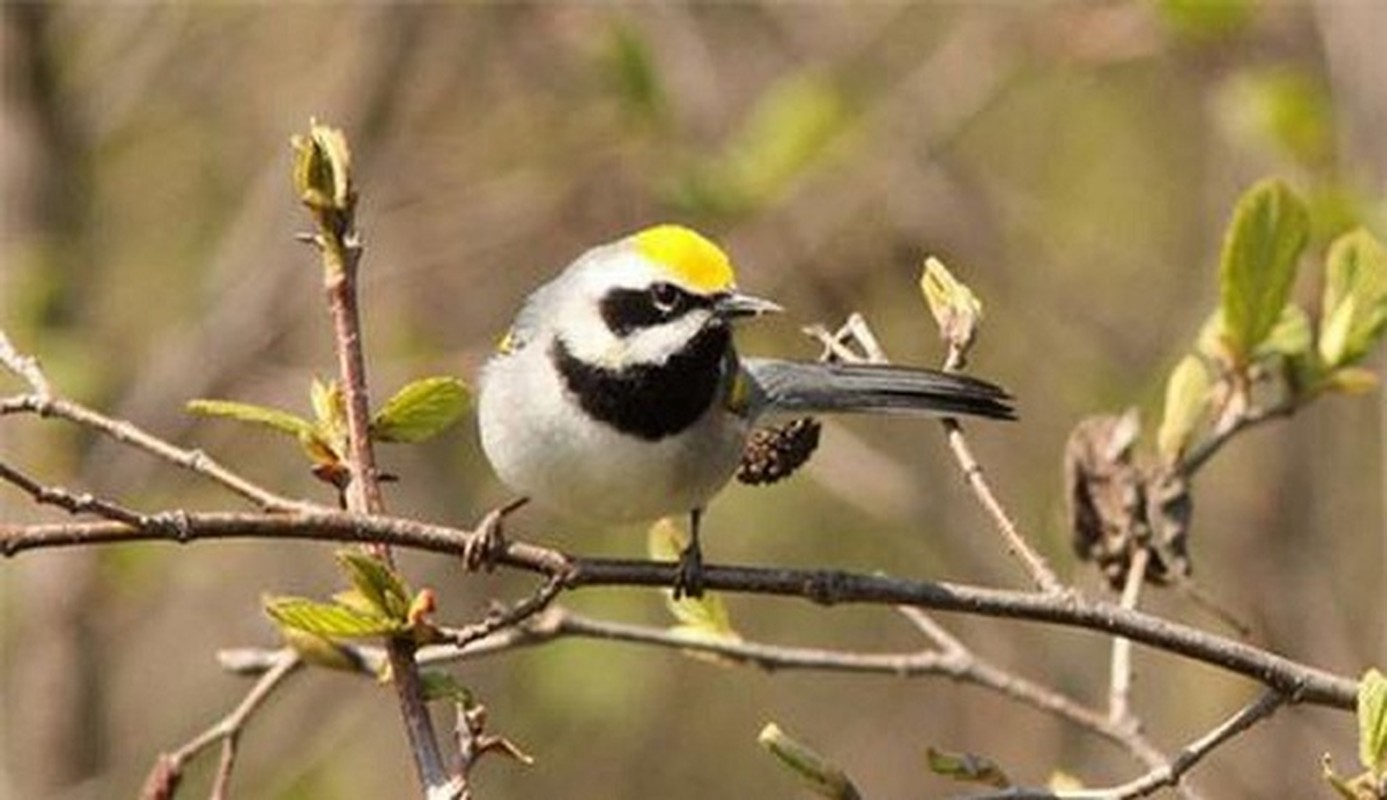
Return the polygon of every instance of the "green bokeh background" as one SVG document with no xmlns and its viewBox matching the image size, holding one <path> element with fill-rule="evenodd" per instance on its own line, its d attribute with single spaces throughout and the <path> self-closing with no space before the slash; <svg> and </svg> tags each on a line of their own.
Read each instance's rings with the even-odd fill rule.
<svg viewBox="0 0 1387 800">
<path fill-rule="evenodd" d="M 1387 101 L 1380 89 L 1382 6 L 1353 0 L 1271 4 L 1173 1 L 1094 3 L 603 5 L 142 4 L 2 5 L 4 81 L 0 324 L 70 395 L 220 458 L 288 494 L 326 498 L 283 440 L 182 413 L 189 397 L 225 397 L 307 411 L 308 380 L 333 369 L 315 256 L 292 238 L 307 222 L 290 193 L 288 137 L 315 116 L 348 131 L 363 197 L 365 334 L 376 398 L 421 374 L 472 376 L 527 291 L 589 246 L 660 220 L 686 221 L 726 243 L 745 289 L 775 298 L 793 313 L 746 331 L 745 351 L 816 355 L 797 326 L 864 312 L 896 360 L 934 364 L 942 353 L 915 285 L 923 257 L 938 254 L 984 299 L 987 317 L 972 368 L 1014 390 L 1023 421 L 969 430 L 1006 505 L 1065 576 L 1096 593 L 1101 581 L 1071 557 L 1062 520 L 1060 451 L 1071 427 L 1085 415 L 1137 406 L 1154 429 L 1163 381 L 1216 302 L 1215 264 L 1226 217 L 1241 190 L 1266 173 L 1285 176 L 1313 205 L 1316 262 L 1329 236 L 1357 222 L 1382 233 Z M 1138 767 L 1104 741 L 1005 699 L 948 681 L 728 669 L 661 650 L 573 640 L 457 667 L 490 710 L 490 724 L 538 757 L 532 768 L 490 760 L 477 773 L 479 798 L 786 797 L 801 790 L 754 742 L 771 719 L 845 766 L 869 797 L 940 796 L 956 789 L 924 768 L 926 745 L 989 754 L 1021 782 L 1042 783 L 1058 768 L 1097 786 L 1130 778 Z M 341 584 L 327 545 L 245 542 L 30 553 L 0 566 L 0 798 L 132 797 L 156 753 L 182 743 L 237 702 L 248 684 L 217 669 L 218 648 L 275 641 L 258 605 L 263 592 L 327 595 Z M 1387 661 L 1381 395 L 1323 400 L 1295 419 L 1242 437 L 1199 478 L 1193 549 L 1199 583 L 1254 627 L 1256 642 L 1347 675 Z M 892 419 L 833 422 L 809 471 L 780 487 L 727 490 L 706 519 L 710 561 L 850 569 L 1015 587 L 1024 579 L 960 480 L 935 426 Z M 235 796 L 276 799 L 411 797 L 414 781 L 391 692 L 350 677 L 312 673 L 294 680 L 244 735 Z M 56 423 L 3 420 L 0 457 L 46 480 L 151 508 L 234 508 L 235 499 L 140 455 Z M 1216 754 L 1193 780 L 1212 797 L 1316 797 L 1321 753 L 1352 763 L 1354 722 L 1343 713 L 1293 708 Z M 507 496 L 485 467 L 470 421 L 426 446 L 384 450 L 394 512 L 466 526 Z M 984 656 L 1101 705 L 1109 646 L 1102 637 L 1011 622 L 942 617 Z M 1154 740 L 1171 751 L 1254 696 L 1255 687 L 1210 669 L 1139 649 L 1135 704 Z M 879 651 L 921 647 L 909 624 L 889 611 L 732 596 L 734 622 L 754 640 Z M 468 576 L 445 558 L 403 555 L 410 580 L 438 590 L 443 619 L 462 622 L 531 587 L 521 575 Z M 643 532 L 587 528 L 524 511 L 513 531 L 580 552 L 639 556 Z M 587 591 L 563 601 L 592 615 L 664 625 L 668 615 L 652 591 Z M 1149 592 L 1150 608 L 1199 625 L 1216 625 L 1178 595 Z M 0 521 L 53 518 L 0 487 Z M 189 776 L 188 796 L 204 794 L 210 758 Z M 1317 273 L 1305 269 L 1298 296 L 1318 297 Z"/>
</svg>

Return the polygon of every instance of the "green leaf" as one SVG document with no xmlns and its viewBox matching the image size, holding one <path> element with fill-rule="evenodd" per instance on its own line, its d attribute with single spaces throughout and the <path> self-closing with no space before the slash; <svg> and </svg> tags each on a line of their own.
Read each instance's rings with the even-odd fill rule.
<svg viewBox="0 0 1387 800">
<path fill-rule="evenodd" d="M 307 420 L 288 412 L 268 407 L 231 401 L 207 399 L 193 399 L 186 404 L 186 409 L 191 413 L 205 416 L 226 418 L 259 425 L 293 436 L 301 440 L 314 437 L 315 431 L 313 424 Z"/>
<path fill-rule="evenodd" d="M 1357 714 L 1359 726 L 1359 758 L 1363 766 L 1377 777 L 1387 775 L 1387 678 L 1378 669 L 1368 669 L 1360 681 L 1357 700 Z"/>
<path fill-rule="evenodd" d="M 413 443 L 426 440 L 440 433 L 456 421 L 466 409 L 469 401 L 469 391 L 463 381 L 447 376 L 437 376 L 411 382 L 396 393 L 375 416 L 371 423 L 372 435 L 380 441 Z"/>
<path fill-rule="evenodd" d="M 667 96 L 650 43 L 635 26 L 619 22 L 609 31 L 601 65 L 612 88 L 626 110 L 638 121 L 657 122 L 664 114 L 667 107 Z"/>
<path fill-rule="evenodd" d="M 1220 309 L 1222 313 L 1222 339 L 1236 366 L 1244 366 L 1255 349 L 1264 341 L 1282 315 L 1295 276 L 1297 261 L 1308 240 L 1310 220 L 1304 204 L 1282 181 L 1272 179 L 1259 182 L 1240 198 L 1225 236 L 1220 265 Z"/>
<path fill-rule="evenodd" d="M 310 385 L 310 401 L 314 412 L 316 424 L 315 430 L 320 438 L 333 452 L 340 453 L 346 451 L 347 431 L 345 396 L 339 384 L 334 380 L 324 382 L 315 377 Z"/>
<path fill-rule="evenodd" d="M 1232 129 L 1248 143 L 1263 147 L 1309 167 L 1325 164 L 1333 155 L 1334 137 L 1332 102 L 1323 83 L 1304 69 L 1279 64 L 1269 68 L 1239 70 L 1226 84 L 1219 97 L 1223 112 Z"/>
<path fill-rule="evenodd" d="M 1164 414 L 1157 436 L 1158 451 L 1167 463 L 1173 463 L 1180 458 L 1189 442 L 1192 434 L 1203 419 L 1210 398 L 1212 386 L 1208 370 L 1201 358 L 1191 355 L 1185 357 L 1171 373 L 1166 388 Z"/>
<path fill-rule="evenodd" d="M 267 614 L 281 626 L 319 636 L 331 638 L 357 638 L 396 635 L 404 631 L 402 622 L 377 614 L 364 612 L 355 608 L 335 603 L 324 603 L 300 597 L 272 596 L 265 599 L 264 606 Z"/>
<path fill-rule="evenodd" d="M 788 736 L 774 723 L 767 723 L 758 736 L 758 743 L 803 779 L 811 790 L 820 796 L 834 800 L 859 800 L 860 794 L 844 771 L 806 745 Z"/>
<path fill-rule="evenodd" d="M 1387 250 L 1367 231 L 1360 228 L 1340 237 L 1331 245 L 1326 262 L 1326 278 L 1321 311 L 1322 316 L 1319 347 L 1321 357 L 1327 366 L 1336 367 L 1351 364 L 1363 358 L 1377 342 L 1387 325 Z"/>
<path fill-rule="evenodd" d="M 323 635 L 312 633 L 296 627 L 280 626 L 280 633 L 286 643 L 295 650 L 306 663 L 340 671 L 353 672 L 361 672 L 366 670 L 365 664 L 357 653 Z"/>
<path fill-rule="evenodd" d="M 383 617 L 397 622 L 403 627 L 407 622 L 412 599 L 412 593 L 397 572 L 379 559 L 360 551 L 350 550 L 340 550 L 336 555 L 349 579 L 366 604 L 361 610 L 370 609 Z"/>
<path fill-rule="evenodd" d="M 770 203 L 807 172 L 826 161 L 853 121 L 854 113 L 845 94 L 832 81 L 819 74 L 801 71 L 781 80 L 763 92 L 719 156 L 703 162 L 687 175 L 682 191 L 685 204 L 706 204 L 711 210 L 724 212 L 743 211 Z"/>
<path fill-rule="evenodd" d="M 1276 324 L 1254 354 L 1258 358 L 1274 355 L 1278 355 L 1293 359 L 1304 359 L 1310 355 L 1314 344 L 1314 340 L 1308 315 L 1296 303 L 1289 303 L 1284 307 Z"/>
<path fill-rule="evenodd" d="M 425 701 L 449 700 L 465 708 L 472 708 L 475 704 L 474 694 L 459 681 L 451 672 L 435 669 L 421 670 L 420 677 L 422 682 Z"/>
<path fill-rule="evenodd" d="M 1000 788 L 1007 788 L 1011 786 L 1011 782 L 1003 770 L 993 760 L 975 754 L 944 751 L 929 746 L 926 751 L 927 764 L 930 770 L 936 774 L 959 781 L 980 784 Z"/>
</svg>

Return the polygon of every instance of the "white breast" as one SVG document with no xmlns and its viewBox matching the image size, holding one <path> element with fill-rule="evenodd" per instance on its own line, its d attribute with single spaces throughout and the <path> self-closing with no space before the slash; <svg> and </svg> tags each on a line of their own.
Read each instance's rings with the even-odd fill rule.
<svg viewBox="0 0 1387 800">
<path fill-rule="evenodd" d="M 720 402 L 684 432 L 653 441 L 627 434 L 587 416 L 566 394 L 557 372 L 551 368 L 542 342 L 534 342 L 517 352 L 492 359 L 483 371 L 477 408 L 483 449 L 499 476 L 509 487 L 541 504 L 571 516 L 614 522 L 644 521 L 701 507 L 730 479 L 737 466 L 748 429 L 745 419 L 726 411 Z"/>
</svg>

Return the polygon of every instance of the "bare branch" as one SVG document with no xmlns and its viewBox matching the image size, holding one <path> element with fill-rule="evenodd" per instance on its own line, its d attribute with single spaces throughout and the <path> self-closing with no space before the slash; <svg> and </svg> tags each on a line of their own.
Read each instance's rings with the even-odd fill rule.
<svg viewBox="0 0 1387 800">
<path fill-rule="evenodd" d="M 1077 627 L 1126 638 L 1234 672 L 1288 695 L 1294 701 L 1352 710 L 1356 702 L 1357 681 L 1297 662 L 1258 647 L 1107 602 L 1070 594 L 1056 595 L 835 571 L 709 565 L 705 570 L 708 589 L 802 598 L 822 604 L 849 603 L 900 605 Z M 161 540 L 183 542 L 204 539 L 249 538 L 282 538 L 353 542 L 374 541 L 461 557 L 477 533 L 400 518 L 363 516 L 344 512 L 322 512 L 310 514 L 194 513 L 179 515 L 176 526 L 164 515 L 152 515 L 149 526 L 139 527 L 108 521 L 31 525 L 0 525 L 0 554 L 9 556 L 32 549 L 120 542 Z M 497 564 L 546 575 L 566 572 L 565 588 L 626 586 L 669 587 L 675 565 L 655 561 L 570 557 L 553 549 L 518 541 L 507 541 L 497 558 Z"/>
<path fill-rule="evenodd" d="M 81 404 L 52 394 L 34 393 L 0 398 L 0 416 L 28 412 L 40 417 L 61 419 L 90 429 L 208 479 L 245 498 L 267 511 L 299 511 L 316 508 L 314 504 L 285 497 L 255 483 L 227 467 L 200 450 L 179 448 L 127 421 L 110 418 Z"/>
<path fill-rule="evenodd" d="M 1274 691 L 1268 691 L 1198 739 L 1184 747 L 1169 764 L 1155 769 L 1127 783 L 1109 788 L 1059 791 L 1019 787 L 1002 791 L 968 795 L 966 800 L 1132 800 L 1150 795 L 1162 788 L 1178 786 L 1182 777 L 1217 748 L 1271 715 L 1291 699 Z"/>
<path fill-rule="evenodd" d="M 269 667 L 238 706 L 219 721 L 174 752 L 162 754 L 151 772 L 141 795 L 145 799 L 171 796 L 170 787 L 176 786 L 185 764 L 219 741 L 222 745 L 222 752 L 211 795 L 214 800 L 223 800 L 227 797 L 231 773 L 234 766 L 239 736 L 251 717 L 256 713 L 269 697 L 302 663 L 297 654 L 288 648 L 274 652 Z"/>
<path fill-rule="evenodd" d="M 1114 724 L 1138 730 L 1139 722 L 1131 710 L 1130 697 L 1133 675 L 1131 640 L 1124 637 L 1117 637 L 1112 641 L 1108 717 Z M 1141 547 L 1133 554 L 1120 602 L 1122 609 L 1133 610 L 1138 606 L 1141 589 L 1145 582 L 1151 553 L 1147 548 Z"/>
</svg>

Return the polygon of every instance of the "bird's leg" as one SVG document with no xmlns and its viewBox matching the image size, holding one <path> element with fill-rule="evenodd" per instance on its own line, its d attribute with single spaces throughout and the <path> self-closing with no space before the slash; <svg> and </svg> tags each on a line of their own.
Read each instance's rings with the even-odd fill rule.
<svg viewBox="0 0 1387 800">
<path fill-rule="evenodd" d="M 473 538 L 468 541 L 464 548 L 463 559 L 465 567 L 470 571 L 485 569 L 489 571 L 494 568 L 497 559 L 505 547 L 505 541 L 503 521 L 506 516 L 522 507 L 530 500 L 526 497 L 520 497 L 488 512 L 478 525 Z"/>
<path fill-rule="evenodd" d="M 673 597 L 677 600 L 684 596 L 697 599 L 703 595 L 703 564 L 699 536 L 700 523 L 703 511 L 700 507 L 690 512 L 690 538 L 688 544 L 681 551 L 673 587 Z"/>
</svg>

